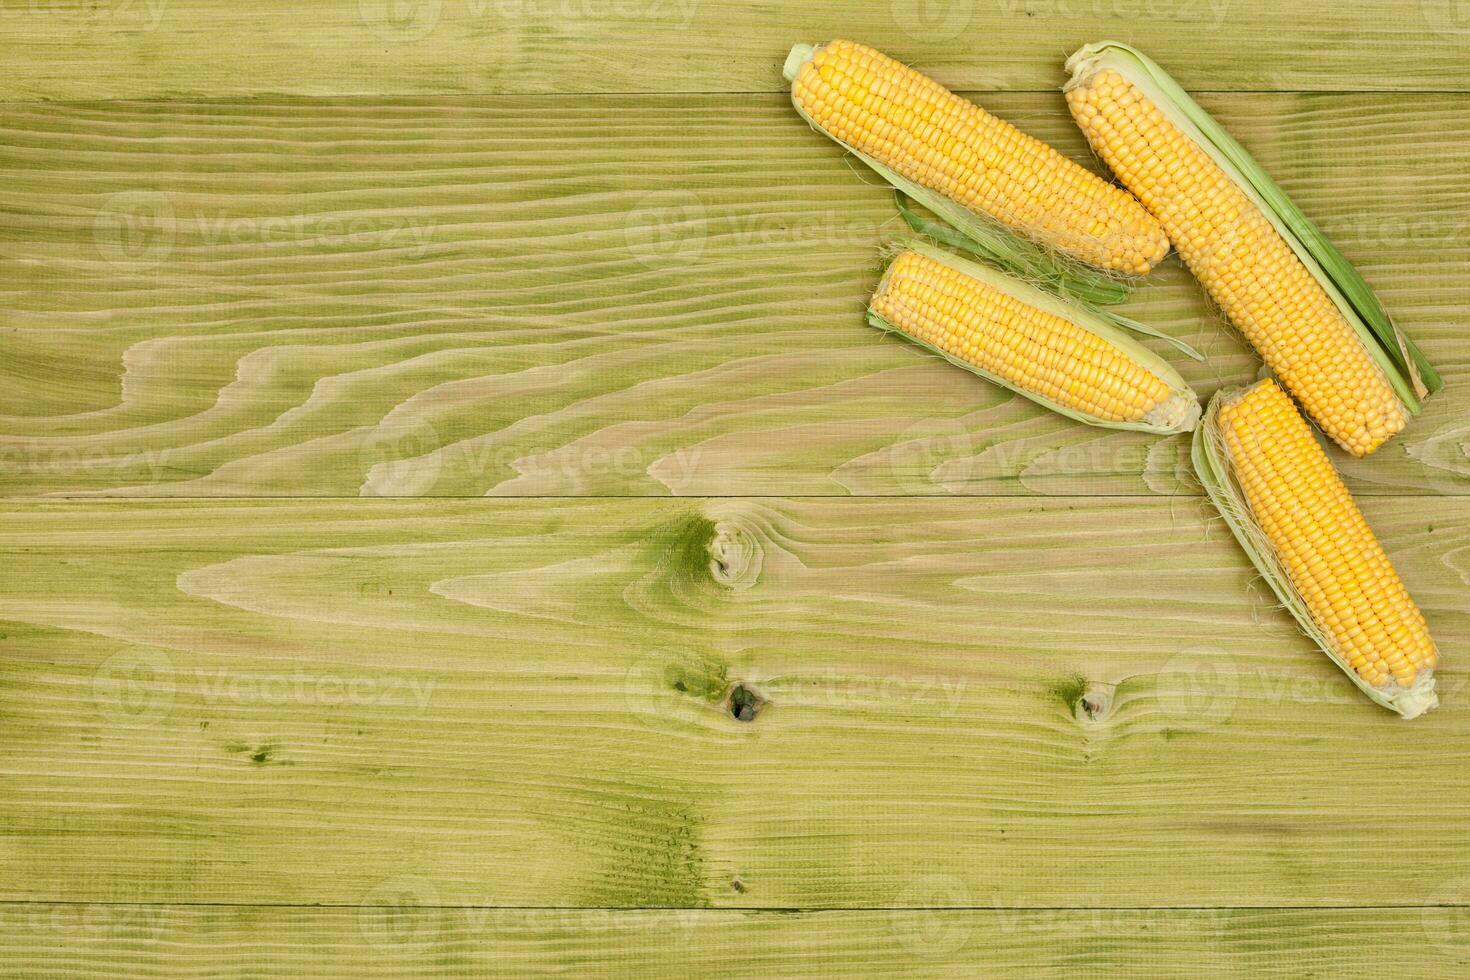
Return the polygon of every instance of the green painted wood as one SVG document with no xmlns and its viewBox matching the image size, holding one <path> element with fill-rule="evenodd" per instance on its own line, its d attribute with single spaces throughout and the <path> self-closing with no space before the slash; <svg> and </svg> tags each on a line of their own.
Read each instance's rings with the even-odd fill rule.
<svg viewBox="0 0 1470 980">
<path fill-rule="evenodd" d="M 1470 502 L 1437 498 L 1368 498 L 1364 507 L 1445 650 L 1441 709 L 1408 723 L 1368 702 L 1292 627 L 1201 498 L 1008 500 L 627 500 L 13 503 L 0 518 L 0 726 L 0 901 L 380 905 L 382 888 L 424 889 L 418 905 L 816 909 L 948 906 L 995 908 L 1334 907 L 1462 904 L 1470 871 L 1470 701 L 1463 655 L 1470 637 Z"/>
<path fill-rule="evenodd" d="M 1109 37 L 1142 45 L 1189 86 L 1213 89 L 1284 90 L 1467 90 L 1464 60 L 1470 40 L 1470 18 L 1457 0 L 1301 0 L 1291 5 L 1258 0 L 835 0 L 798 4 L 754 4 L 715 0 L 317 0 L 308 7 L 282 0 L 241 4 L 218 0 L 7 0 L 0 26 L 10 68 L 0 82 L 0 98 L 56 99 L 222 97 L 276 93 L 308 95 L 776 91 L 783 57 L 793 43 L 844 36 L 874 44 L 957 85 L 989 89 L 1053 89 L 1061 83 L 1064 56 L 1083 44 Z"/>
<path fill-rule="evenodd" d="M 192 501 L 9 500 L 0 530 L 0 977 L 670 976 L 1455 975 L 1467 968 L 1466 603 L 1469 472 L 1463 162 L 1470 18 L 1455 0 L 1269 4 L 1256 0 L 893 0 L 754 5 L 708 0 L 263 0 L 13 0 L 0 6 L 0 418 L 0 494 L 217 498 Z M 1341 464 L 1446 651 L 1443 709 L 1407 725 L 1364 701 L 1275 606 L 1187 478 L 1182 444 L 1073 426 L 870 333 L 857 318 L 893 215 L 886 199 L 785 106 L 777 69 L 788 44 L 839 34 L 880 45 L 1082 159 L 1086 153 L 1057 96 L 1065 52 L 1106 35 L 1141 45 L 1196 90 L 1362 267 L 1450 381 L 1422 419 L 1375 457 Z M 1251 377 L 1255 366 L 1172 261 L 1129 309 L 1211 355 L 1184 371 L 1202 394 Z"/>
<path fill-rule="evenodd" d="M 116 103 L 83 106 L 9 105 L 0 110 L 0 244 L 0 491 L 11 495 L 96 493 L 151 496 L 404 495 L 1142 494 L 1191 492 L 1184 441 L 1087 428 L 1058 417 L 865 327 L 860 310 L 876 278 L 876 246 L 899 233 L 889 196 L 799 120 L 780 96 L 745 96 Z M 1367 461 L 1339 460 L 1356 492 L 1465 494 L 1470 488 L 1470 365 L 1464 341 L 1467 188 L 1462 180 L 1464 95 L 1214 96 L 1205 100 L 1359 264 L 1449 381 L 1407 432 Z M 1258 365 L 1208 308 L 1173 259 L 1127 309 L 1209 354 L 1202 365 L 1171 355 L 1202 395 L 1252 378 Z M 987 97 L 990 107 L 1081 159 L 1086 151 L 1057 94 Z"/>
<path fill-rule="evenodd" d="M 786 913 L 686 910 L 633 911 L 394 906 L 338 908 L 43 905 L 0 905 L 0 951 L 8 974 L 41 980 L 101 975 L 126 980 L 236 977 L 444 979 L 468 976 L 521 977 L 543 974 L 640 980 L 650 976 L 732 978 L 768 975 L 795 978 L 892 977 L 896 978 L 1015 977 L 1103 972 L 1124 976 L 1400 977 L 1437 979 L 1464 970 L 1470 958 L 1456 908 L 1307 910 L 1196 909 L 1141 910 L 884 910 L 843 913 Z M 411 902 L 425 886 L 405 882 L 384 894 Z"/>
</svg>

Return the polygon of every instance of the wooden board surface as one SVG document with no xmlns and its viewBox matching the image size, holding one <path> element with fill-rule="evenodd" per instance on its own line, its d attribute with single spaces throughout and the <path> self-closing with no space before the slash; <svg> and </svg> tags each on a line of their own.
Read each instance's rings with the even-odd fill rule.
<svg viewBox="0 0 1470 980">
<path fill-rule="evenodd" d="M 1053 90 L 1061 84 L 1064 57 L 1083 44 L 1109 37 L 1145 45 L 1193 88 L 1216 90 L 1470 90 L 1463 64 L 1470 40 L 1470 16 L 1458 0 L 1299 0 L 1291 4 L 1246 0 L 823 0 L 811 3 L 743 3 L 736 0 L 314 0 L 307 9 L 289 0 L 261 0 L 245 5 L 224 0 L 7 0 L 1 22 L 15 56 L 0 83 L 0 97 L 15 99 L 167 98 L 285 93 L 318 96 L 350 94 L 615 93 L 771 92 L 781 90 L 780 65 L 792 44 L 846 37 L 878 46 L 907 61 L 921 61 L 948 85 L 968 88 Z"/>
<path fill-rule="evenodd" d="M 1271 3 L 1260 0 L 826 0 L 802 5 L 693 0 L 270 0 L 16 0 L 0 9 L 0 515 L 0 977 L 610 977 L 1453 976 L 1470 971 L 1470 673 L 1470 420 L 1465 156 L 1470 14 L 1455 0 Z M 1189 477 L 1184 443 L 1073 426 L 862 326 L 878 245 L 900 233 L 888 195 L 792 115 L 778 75 L 788 45 L 835 35 L 875 43 L 1090 164 L 1058 93 L 1065 53 L 1106 36 L 1137 43 L 1178 74 L 1356 262 L 1449 381 L 1419 420 L 1369 461 L 1337 459 L 1445 651 L 1441 709 L 1408 724 L 1364 701 L 1276 607 Z M 1256 365 L 1172 258 L 1126 309 L 1206 352 L 1203 365 L 1168 355 L 1203 396 L 1254 376 Z"/>
<path fill-rule="evenodd" d="M 832 980 L 854 976 L 1023 978 L 1097 971 L 1122 976 L 1388 976 L 1437 980 L 1466 966 L 1453 909 L 1293 910 L 879 910 L 840 913 L 679 910 L 612 910 L 424 908 L 414 904 L 315 909 L 259 907 L 60 906 L 42 903 L 6 915 L 0 950 L 11 968 L 35 980 L 90 975 L 132 980 L 187 977 L 411 978 L 512 977 L 555 975 L 641 979 L 651 976 L 743 979 L 761 975 Z M 1361 948 L 1346 938 L 1364 933 L 1378 937 Z M 395 897 L 413 904 L 415 889 L 404 884 Z"/>
<path fill-rule="evenodd" d="M 0 167 L 8 187 L 0 284 L 12 304 L 0 342 L 0 492 L 192 496 L 425 495 L 1133 494 L 1191 492 L 1184 440 L 1083 428 L 866 327 L 860 311 L 877 278 L 876 247 L 902 233 L 890 198 L 775 96 L 536 99 L 153 104 L 0 108 Z M 1470 492 L 1470 360 L 1463 343 L 1470 188 L 1458 178 L 1470 141 L 1461 124 L 1470 96 L 1233 96 L 1207 99 L 1356 261 L 1449 381 L 1411 428 L 1368 461 L 1341 461 L 1359 492 Z M 1203 364 L 1166 351 L 1203 395 L 1252 378 L 1258 366 L 1173 259 L 1127 310 L 1208 353 Z M 1011 119 L 1082 158 L 1084 149 L 1056 94 L 988 99 Z M 1394 154 L 1359 152 L 1367 142 L 1395 146 Z"/>
<path fill-rule="evenodd" d="M 915 877 L 952 880 L 963 907 L 1414 906 L 1470 872 L 1464 664 L 1451 657 L 1441 674 L 1446 706 L 1411 724 L 1369 703 L 1263 597 L 1246 560 L 1199 500 L 820 500 L 39 504 L 14 507 L 0 526 L 11 574 L 1 599 L 9 751 L 0 774 L 0 821 L 14 845 L 0 850 L 0 899 L 357 905 L 383 879 L 425 880 L 447 904 L 624 907 L 864 908 L 906 904 Z M 1367 510 L 1447 651 L 1470 638 L 1468 503 L 1375 497 Z M 1426 874 L 1383 875 L 1384 837 L 1391 826 L 1394 856 Z M 731 716 L 741 687 L 765 702 L 747 722 Z M 1412 822 L 1401 820 L 1407 778 L 1438 791 L 1414 799 Z"/>
</svg>

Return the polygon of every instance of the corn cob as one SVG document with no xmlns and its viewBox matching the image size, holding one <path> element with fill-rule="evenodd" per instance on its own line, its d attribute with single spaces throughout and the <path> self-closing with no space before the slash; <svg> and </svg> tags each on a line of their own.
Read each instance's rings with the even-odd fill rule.
<svg viewBox="0 0 1470 980">
<path fill-rule="evenodd" d="M 953 203 L 970 215 L 984 214 L 1012 231 L 1088 265 L 1125 274 L 1146 274 L 1168 252 L 1168 242 L 1159 224 L 1132 196 L 925 76 L 869 47 L 838 39 L 822 46 L 795 45 L 784 68 L 796 108 L 810 123 L 852 151 L 891 182 L 957 225 Z"/>
<path fill-rule="evenodd" d="M 1439 380 L 1412 343 L 1396 330 L 1366 283 L 1246 153 L 1155 64 L 1128 46 L 1106 42 L 1083 48 L 1067 61 L 1072 77 L 1065 89 L 1071 112 L 1099 156 L 1160 221 L 1185 262 L 1209 294 L 1328 437 L 1355 456 L 1365 456 L 1401 430 Z"/>
<path fill-rule="evenodd" d="M 958 365 L 1077 420 L 1110 427 L 1165 433 L 1190 431 L 1200 415 L 1199 400 L 1169 365 L 1094 311 L 1056 297 L 990 268 L 972 263 L 925 243 L 913 242 L 895 255 L 870 301 L 869 321 L 882 329 L 897 331 Z"/>
<path fill-rule="evenodd" d="M 1438 655 L 1423 618 L 1329 460 L 1286 393 L 1268 378 L 1244 390 L 1216 394 L 1194 439 L 1193 461 L 1202 483 L 1251 559 L 1305 631 L 1374 700 L 1410 719 L 1437 705 L 1433 676 Z"/>
</svg>

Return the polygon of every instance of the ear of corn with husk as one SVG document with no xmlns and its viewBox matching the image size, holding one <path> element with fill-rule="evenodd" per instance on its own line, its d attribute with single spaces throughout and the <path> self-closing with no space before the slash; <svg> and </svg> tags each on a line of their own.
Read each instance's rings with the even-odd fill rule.
<svg viewBox="0 0 1470 980">
<path fill-rule="evenodd" d="M 1161 433 L 1187 432 L 1193 428 L 1200 414 L 1199 400 L 1175 370 L 1108 318 L 1076 302 L 1063 299 L 995 269 L 962 258 L 930 244 L 914 240 L 903 245 L 892 258 L 870 302 L 869 323 L 900 334 L 957 365 L 1077 421 L 1105 427 Z"/>
<path fill-rule="evenodd" d="M 1201 483 L 1254 565 L 1303 630 L 1372 700 L 1410 719 L 1436 706 L 1434 671 L 1438 656 L 1424 619 L 1323 450 L 1289 398 L 1273 380 L 1267 378 L 1246 389 L 1217 393 L 1194 435 L 1192 458 Z"/>
<path fill-rule="evenodd" d="M 1144 275 L 1168 252 L 1168 242 L 1158 222 L 1126 192 L 910 68 L 860 44 L 841 40 L 822 45 L 795 45 L 782 71 L 792 85 L 792 104 L 807 122 L 845 147 L 892 186 L 939 216 L 961 234 L 957 243 L 1028 278 L 1095 303 L 1113 303 L 1127 297 L 1128 286 L 1119 276 Z"/>
<path fill-rule="evenodd" d="M 1396 328 L 1365 281 L 1241 146 L 1183 91 L 1165 71 L 1131 46 L 1104 41 L 1080 49 L 1066 63 L 1072 76 L 1065 88 L 1070 109 L 1096 152 L 1162 223 L 1183 260 L 1275 374 L 1329 437 L 1354 455 L 1367 455 L 1398 431 L 1442 382 L 1417 347 Z"/>
</svg>

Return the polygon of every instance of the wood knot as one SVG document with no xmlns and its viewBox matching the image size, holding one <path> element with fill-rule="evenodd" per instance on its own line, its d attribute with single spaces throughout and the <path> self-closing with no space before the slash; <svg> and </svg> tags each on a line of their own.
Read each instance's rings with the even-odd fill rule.
<svg viewBox="0 0 1470 980">
<path fill-rule="evenodd" d="M 726 700 L 731 715 L 737 720 L 743 722 L 750 722 L 755 720 L 758 715 L 767 703 L 765 699 L 744 684 L 736 684 L 731 690 Z"/>
<path fill-rule="evenodd" d="M 750 528 L 737 520 L 723 519 L 714 524 L 714 532 L 707 546 L 710 574 L 717 583 L 734 591 L 743 591 L 753 586 L 759 575 L 763 559 L 763 551 L 759 536 Z"/>
<path fill-rule="evenodd" d="M 1073 706 L 1073 716 L 1084 725 L 1100 725 L 1111 715 L 1114 702 L 1114 686 L 1095 682 L 1088 685 L 1077 698 Z"/>
</svg>

